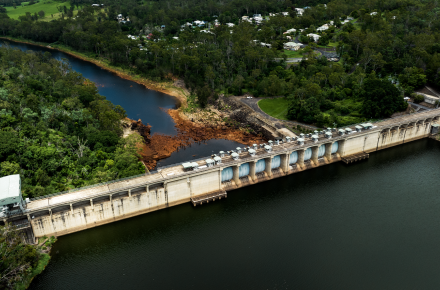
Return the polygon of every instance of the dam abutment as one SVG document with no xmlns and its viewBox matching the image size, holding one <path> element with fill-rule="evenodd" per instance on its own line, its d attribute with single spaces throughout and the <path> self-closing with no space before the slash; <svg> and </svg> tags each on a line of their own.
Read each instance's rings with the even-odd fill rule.
<svg viewBox="0 0 440 290">
<path fill-rule="evenodd" d="M 184 170 L 181 165 L 165 167 L 149 174 L 82 189 L 58 195 L 56 194 L 31 200 L 22 216 L 8 217 L 29 220 L 35 237 L 49 236 L 53 235 L 58 236 L 180 204 L 192 201 L 194 205 L 225 196 L 227 191 L 246 186 L 335 162 L 356 155 L 369 153 L 430 136 L 432 124 L 439 121 L 440 109 L 383 121 L 359 131 L 341 134 L 333 132 L 317 139 L 308 139 L 303 143 L 285 140 L 280 145 L 275 145 L 269 150 L 261 148 L 253 155 L 246 151 L 242 152 L 235 159 L 228 155 L 223 157 L 221 162 L 207 166 L 207 160 L 192 161 L 198 165 L 194 170 Z"/>
</svg>

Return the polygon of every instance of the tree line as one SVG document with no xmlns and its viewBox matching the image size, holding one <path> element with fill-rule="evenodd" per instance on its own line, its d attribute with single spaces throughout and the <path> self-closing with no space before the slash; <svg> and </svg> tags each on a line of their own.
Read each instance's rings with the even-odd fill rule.
<svg viewBox="0 0 440 290">
<path fill-rule="evenodd" d="M 385 110 L 374 113 L 362 106 L 366 100 L 363 94 L 365 80 L 383 80 L 397 86 L 398 94 L 410 95 L 412 91 L 429 82 L 434 85 L 440 85 L 439 34 L 440 21 L 438 17 L 439 9 L 432 0 L 405 0 L 367 1 L 362 0 L 306 1 L 299 4 L 312 6 L 301 16 L 296 15 L 297 4 L 287 1 L 226 1 L 222 4 L 209 1 L 152 1 L 146 2 L 113 0 L 106 2 L 103 10 L 84 5 L 75 18 L 69 17 L 48 22 L 36 21 L 30 17 L 22 16 L 19 21 L 10 19 L 3 13 L 0 22 L 0 34 L 49 43 L 59 43 L 124 68 L 151 79 L 160 80 L 169 78 L 170 74 L 184 79 L 189 89 L 195 94 L 199 91 L 201 107 L 207 103 L 207 91 L 212 97 L 220 93 L 237 94 L 248 92 L 257 96 L 287 96 L 290 101 L 289 118 L 324 125 L 336 124 L 343 125 L 368 119 L 388 116 L 392 112 Z M 285 69 L 283 43 L 289 41 L 283 32 L 289 28 L 304 29 L 290 36 L 305 40 L 308 33 L 318 33 L 322 36 L 318 44 L 312 43 L 303 51 L 304 59 L 300 65 Z M 245 22 L 239 23 L 240 16 L 274 12 L 289 11 L 289 16 L 274 16 L 261 25 Z M 218 19 L 222 25 L 212 28 L 209 33 L 202 32 L 202 28 L 181 28 L 182 24 L 196 19 L 209 20 Z M 341 61 L 335 65 L 320 56 L 316 49 L 330 43 L 335 46 Z M 333 20 L 335 27 L 323 32 L 316 32 L 316 27 Z M 399 98 L 393 97 L 390 107 L 400 110 L 404 106 Z M 130 17 L 130 22 L 118 23 L 115 18 L 117 14 Z M 349 15 L 357 20 L 345 25 L 340 24 Z M 232 28 L 225 26 L 226 22 L 233 22 L 237 25 Z M 128 39 L 127 34 L 141 37 L 137 40 Z M 263 46 L 261 42 L 270 44 L 270 48 Z"/>
<path fill-rule="evenodd" d="M 50 53 L 27 52 L 2 46 L 0 50 L 0 176 L 20 174 L 22 181 L 22 192 L 24 197 L 34 197 L 133 175 L 145 172 L 143 164 L 139 161 L 136 144 L 142 141 L 134 135 L 127 139 L 121 138 L 122 130 L 121 119 L 126 116 L 124 109 L 114 105 L 99 94 L 95 85 L 70 68 L 66 60 L 59 61 L 51 57 Z"/>
</svg>

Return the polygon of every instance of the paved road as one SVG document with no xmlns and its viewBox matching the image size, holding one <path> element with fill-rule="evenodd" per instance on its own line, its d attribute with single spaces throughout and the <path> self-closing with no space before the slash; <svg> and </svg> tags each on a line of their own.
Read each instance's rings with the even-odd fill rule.
<svg viewBox="0 0 440 290">
<path fill-rule="evenodd" d="M 299 125 L 305 127 L 306 127 L 312 130 L 317 130 L 321 128 L 319 128 L 314 126 L 292 121 L 281 120 L 273 117 L 267 114 L 263 111 L 262 111 L 258 105 L 257 102 L 263 98 L 255 98 L 255 97 L 251 99 L 244 98 L 240 98 L 240 102 L 241 101 L 246 104 L 250 107 L 257 113 L 270 120 L 275 122 L 280 123 L 287 125 L 291 127 Z"/>
<path fill-rule="evenodd" d="M 302 58 L 287 58 L 286 61 L 286 63 L 296 63 L 301 62 Z M 274 60 L 279 62 L 280 61 L 284 60 L 281 58 L 275 58 Z"/>
<path fill-rule="evenodd" d="M 412 106 L 417 107 L 420 109 L 426 110 L 428 111 L 433 109 L 422 105 L 411 102 L 407 102 Z"/>
</svg>

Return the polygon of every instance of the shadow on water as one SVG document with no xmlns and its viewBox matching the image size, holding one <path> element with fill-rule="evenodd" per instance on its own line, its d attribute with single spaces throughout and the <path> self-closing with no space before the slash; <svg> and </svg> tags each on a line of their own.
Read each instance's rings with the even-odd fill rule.
<svg viewBox="0 0 440 290">
<path fill-rule="evenodd" d="M 166 94 L 148 89 L 143 86 L 132 81 L 121 78 L 115 74 L 99 67 L 94 64 L 66 54 L 57 50 L 11 41 L 7 41 L 10 47 L 21 49 L 23 51 L 31 50 L 33 51 L 50 52 L 54 58 L 60 60 L 64 58 L 68 60 L 73 70 L 79 72 L 86 78 L 96 83 L 99 93 L 104 96 L 115 105 L 121 105 L 126 111 L 129 118 L 136 120 L 141 119 L 144 124 L 151 124 L 151 134 L 160 133 L 173 136 L 177 134 L 174 121 L 166 112 L 169 109 L 176 109 L 179 105 L 179 101 L 175 98 Z M 208 140 L 204 142 L 209 146 L 202 144 L 192 144 L 190 148 L 173 153 L 169 158 L 162 160 L 160 165 L 167 165 L 185 161 L 192 159 L 192 155 L 196 154 L 198 158 L 210 155 L 212 152 L 225 151 L 243 145 L 237 142 L 228 140 Z M 0 45 L 4 45 L 5 41 L 0 41 Z"/>
<path fill-rule="evenodd" d="M 438 242 L 440 238 L 438 213 L 440 209 L 438 190 L 440 143 L 426 139 L 370 154 L 369 160 L 347 165 L 340 162 L 229 192 L 227 199 L 194 208 L 189 203 L 61 237 L 53 249 L 53 258 L 45 271 L 33 281 L 30 289 L 286 289 L 438 289 L 440 285 L 437 270 L 440 266 Z"/>
</svg>

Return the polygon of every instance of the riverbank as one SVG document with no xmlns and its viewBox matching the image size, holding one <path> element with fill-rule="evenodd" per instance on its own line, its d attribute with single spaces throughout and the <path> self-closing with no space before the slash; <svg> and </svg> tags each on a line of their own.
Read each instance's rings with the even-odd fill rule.
<svg viewBox="0 0 440 290">
<path fill-rule="evenodd" d="M 74 51 L 67 47 L 59 44 L 53 44 L 38 42 L 17 38 L 9 37 L 0 37 L 0 39 L 12 41 L 57 50 L 79 59 L 95 64 L 101 68 L 111 72 L 122 78 L 135 82 L 144 86 L 148 89 L 160 92 L 176 98 L 179 102 L 179 107 L 186 107 L 187 101 L 187 97 L 189 93 L 182 84 L 182 81 L 170 76 L 171 81 L 158 82 L 147 79 L 137 74 L 133 74 L 130 70 L 119 67 L 113 66 L 105 60 L 92 58 L 81 52 Z"/>
<path fill-rule="evenodd" d="M 57 240 L 54 236 L 49 238 L 45 237 L 46 238 L 40 238 L 37 243 L 34 247 L 35 247 L 38 252 L 40 252 L 40 257 L 38 263 L 36 267 L 32 268 L 28 275 L 24 277 L 22 281 L 16 285 L 15 290 L 24 290 L 28 288 L 35 277 L 43 272 L 47 265 L 48 265 L 51 258 L 50 254 L 49 254 L 51 250 L 53 245 Z"/>
<path fill-rule="evenodd" d="M 246 145 L 259 144 L 265 141 L 263 137 L 251 134 L 243 130 L 235 129 L 225 126 L 218 125 L 218 126 L 206 124 L 196 123 L 186 119 L 183 113 L 179 110 L 168 110 L 167 112 L 173 119 L 176 125 L 177 131 L 177 136 L 172 136 L 155 133 L 148 138 L 145 143 L 140 154 L 144 163 L 150 170 L 156 167 L 158 161 L 170 157 L 173 152 L 178 151 L 194 143 L 202 143 L 206 140 L 215 139 L 223 139 L 235 141 Z"/>
<path fill-rule="evenodd" d="M 188 102 L 192 99 L 186 97 L 190 95 L 186 89 L 183 81 L 178 79 L 173 81 L 157 83 L 146 79 L 134 74 L 130 70 L 112 66 L 104 60 L 98 60 L 81 53 L 75 52 L 64 46 L 44 43 L 39 43 L 8 37 L 0 37 L 4 40 L 38 46 L 47 49 L 61 52 L 80 60 L 93 64 L 100 68 L 112 73 L 116 76 L 126 80 L 133 81 L 149 89 L 161 92 L 174 97 L 178 100 L 178 109 L 169 109 L 165 111 L 172 119 L 178 135 L 171 136 L 170 132 L 163 133 L 156 129 L 155 131 L 161 133 L 150 134 L 151 126 L 146 122 L 154 120 L 146 119 L 124 120 L 122 124 L 125 138 L 134 133 L 143 137 L 145 142 L 140 152 L 139 152 L 146 167 L 150 170 L 155 168 L 159 160 L 170 157 L 172 153 L 189 146 L 194 143 L 200 143 L 212 139 L 220 139 L 234 141 L 243 144 L 251 144 L 264 142 L 260 134 L 257 135 L 258 131 L 249 130 L 247 124 L 236 122 L 231 120 L 229 110 L 224 106 L 219 107 L 211 104 L 206 108 L 202 109 L 195 106 L 188 107 Z M 145 125 L 141 123 L 144 121 Z"/>
</svg>

